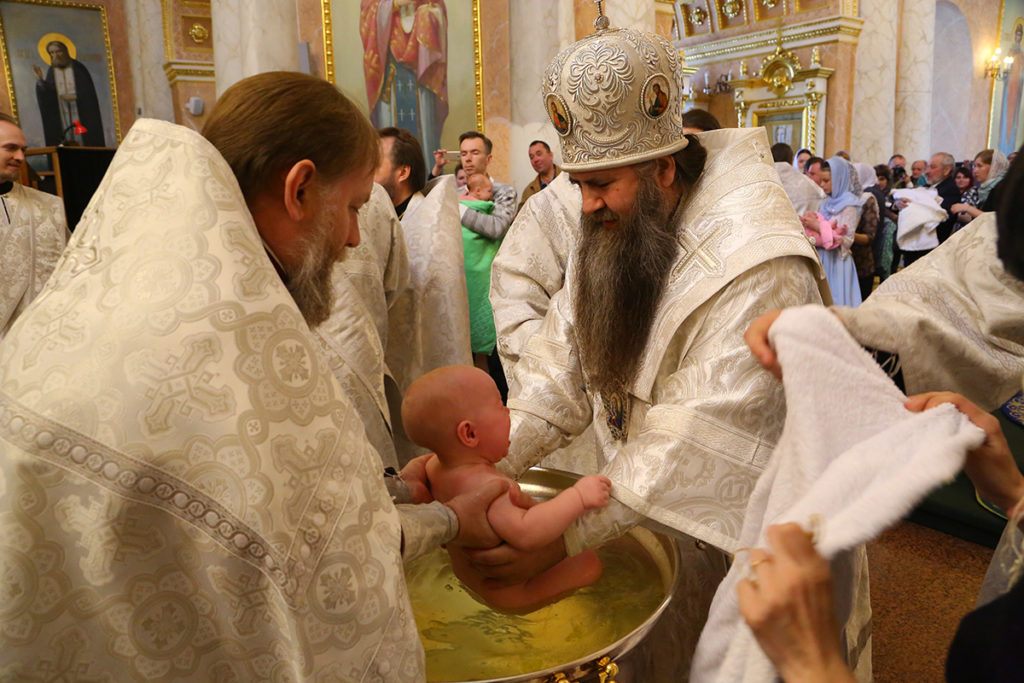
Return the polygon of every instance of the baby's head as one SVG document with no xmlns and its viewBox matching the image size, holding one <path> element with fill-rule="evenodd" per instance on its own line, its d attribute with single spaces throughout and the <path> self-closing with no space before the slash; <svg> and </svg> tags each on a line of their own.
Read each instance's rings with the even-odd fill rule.
<svg viewBox="0 0 1024 683">
<path fill-rule="evenodd" d="M 482 173 L 473 173 L 467 177 L 467 186 L 468 194 L 475 199 L 486 201 L 492 200 L 493 196 L 492 186 L 492 182 L 488 176 Z"/>
<path fill-rule="evenodd" d="M 401 410 L 404 429 L 409 438 L 417 444 L 434 452 L 448 465 L 451 459 L 467 455 L 496 463 L 508 453 L 510 423 L 508 410 L 502 403 L 500 394 L 494 382 L 486 372 L 470 366 L 446 366 L 428 373 L 413 382 L 404 396 Z"/>
</svg>

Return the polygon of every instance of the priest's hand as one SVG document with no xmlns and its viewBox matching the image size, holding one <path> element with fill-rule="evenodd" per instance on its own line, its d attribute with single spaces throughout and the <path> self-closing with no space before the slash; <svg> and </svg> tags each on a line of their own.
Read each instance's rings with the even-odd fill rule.
<svg viewBox="0 0 1024 683">
<path fill-rule="evenodd" d="M 828 681 L 834 683 L 854 681 L 842 659 L 832 597 L 829 564 L 814 548 L 810 535 L 797 524 L 791 524 L 769 527 L 766 533 L 772 553 L 757 548 L 751 552 L 750 562 L 755 578 L 742 580 L 737 585 L 739 609 L 762 649 L 776 667 L 783 680 L 792 683 Z"/>
<path fill-rule="evenodd" d="M 506 479 L 496 477 L 474 491 L 461 494 L 444 503 L 455 512 L 459 522 L 458 534 L 451 544 L 475 548 L 492 548 L 502 541 L 491 528 L 487 518 L 487 511 L 493 501 L 508 490 L 510 482 Z"/>
<path fill-rule="evenodd" d="M 42 71 L 38 65 L 33 65 L 33 69 L 34 73 L 39 80 L 44 80 L 44 75 Z"/>
<path fill-rule="evenodd" d="M 566 557 L 564 538 L 560 536 L 545 546 L 529 551 L 520 550 L 506 543 L 487 549 L 450 549 L 451 555 L 462 552 L 461 564 L 471 570 L 476 576 L 476 581 L 482 581 L 491 586 L 503 586 L 521 583 L 537 575 L 550 568 Z"/>
<path fill-rule="evenodd" d="M 782 312 L 781 310 L 774 310 L 762 315 L 755 320 L 744 334 L 744 338 L 752 353 L 761 365 L 780 381 L 782 374 L 775 351 L 771 346 L 768 337 L 769 329 Z"/>
<path fill-rule="evenodd" d="M 970 479 L 981 497 L 997 505 L 1010 516 L 1024 497 L 1024 478 L 1013 457 L 997 418 L 986 412 L 961 395 L 949 392 L 930 392 L 909 397 L 905 405 L 910 412 L 920 412 L 944 403 L 951 403 L 977 426 L 985 431 L 986 438 L 983 444 L 967 454 L 964 471 Z"/>
</svg>

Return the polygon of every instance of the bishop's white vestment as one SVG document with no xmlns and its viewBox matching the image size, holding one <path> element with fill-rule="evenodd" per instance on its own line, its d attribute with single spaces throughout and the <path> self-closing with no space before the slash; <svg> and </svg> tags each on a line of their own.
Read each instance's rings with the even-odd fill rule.
<svg viewBox="0 0 1024 683">
<path fill-rule="evenodd" d="M 0 234 L 0 338 L 6 335 L 17 318 L 41 291 L 64 249 L 68 239 L 63 203 L 59 197 L 13 182 L 10 190 L 2 196 L 4 215 L 0 220 L 0 225 L 7 221 Z"/>
<path fill-rule="evenodd" d="M 734 130 L 705 132 L 699 139 L 709 152 L 704 171 L 689 200 L 672 219 L 678 221 L 680 249 L 657 311 L 650 337 L 629 395 L 605 397 L 587 392 L 573 337 L 572 291 L 574 278 L 572 263 L 567 267 L 565 287 L 555 295 L 541 328 L 528 339 L 515 373 L 519 388 L 508 400 L 513 413 L 511 454 L 499 465 L 506 473 L 518 474 L 593 422 L 615 501 L 607 507 L 584 514 L 565 534 L 570 554 L 618 535 L 645 516 L 727 551 L 735 550 L 747 498 L 760 472 L 764 469 L 782 425 L 784 403 L 780 385 L 757 364 L 743 340 L 743 332 L 758 315 L 777 308 L 821 301 L 822 271 L 774 171 L 763 130 Z"/>
<path fill-rule="evenodd" d="M 438 504 L 394 507 L 380 477 L 380 460 L 368 442 L 358 415 L 336 382 L 303 319 L 271 264 L 231 169 L 209 143 L 193 131 L 164 122 L 140 120 L 125 138 L 48 285 L 0 346 L 0 633 L 0 679 L 20 680 L 71 672 L 79 680 L 240 680 L 423 681 L 424 662 L 403 579 L 400 523 L 404 526 L 406 557 L 454 536 L 451 512 Z"/>
<path fill-rule="evenodd" d="M 516 393 L 516 367 L 528 340 L 541 326 L 549 308 L 551 299 L 563 287 L 568 260 L 579 238 L 582 198 L 579 189 L 570 182 L 569 173 L 560 173 L 547 187 L 531 196 L 523 206 L 506 235 L 492 265 L 490 297 L 497 335 L 497 347 L 511 392 Z M 564 447 L 551 452 L 540 464 L 544 466 L 584 474 L 592 474 L 598 471 L 597 445 L 592 427 L 588 428 Z"/>
<path fill-rule="evenodd" d="M 833 308 L 857 341 L 869 349 L 895 354 L 890 372 L 900 371 L 907 395 L 931 391 L 955 391 L 987 410 L 995 409 L 1020 390 L 1020 378 L 1024 372 L 1024 283 L 1006 272 L 997 254 L 996 214 L 986 212 L 957 232 L 932 252 L 887 279 L 861 306 L 855 309 L 840 307 Z"/>
</svg>

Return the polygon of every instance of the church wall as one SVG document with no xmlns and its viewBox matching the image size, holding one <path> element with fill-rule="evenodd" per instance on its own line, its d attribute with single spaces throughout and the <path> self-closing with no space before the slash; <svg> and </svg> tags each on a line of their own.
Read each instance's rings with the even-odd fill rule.
<svg viewBox="0 0 1024 683">
<path fill-rule="evenodd" d="M 106 11 L 114 76 L 117 99 L 117 109 L 116 114 L 122 138 L 136 119 L 134 87 L 130 55 L 131 45 L 128 34 L 128 24 L 123 0 L 91 0 L 90 5 L 103 7 Z M 12 97 L 5 78 L 0 80 L 0 109 L 9 113 L 12 109 Z M 6 69 L 6 54 L 0 53 L 0 66 Z M 36 106 L 35 101 L 19 102 L 19 107 Z"/>
</svg>

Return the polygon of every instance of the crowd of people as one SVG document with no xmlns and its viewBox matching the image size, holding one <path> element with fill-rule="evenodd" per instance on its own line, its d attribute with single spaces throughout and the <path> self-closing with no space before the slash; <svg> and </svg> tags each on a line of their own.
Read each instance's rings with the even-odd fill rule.
<svg viewBox="0 0 1024 683">
<path fill-rule="evenodd" d="M 326 80 L 278 71 L 245 78 L 222 93 L 201 131 L 143 119 L 127 135 L 66 249 L 5 250 L 0 257 L 40 267 L 13 269 L 0 361 L 0 679 L 32 680 L 72 671 L 80 679 L 424 681 L 425 665 L 402 569 L 405 563 L 443 544 L 461 581 L 496 604 L 519 610 L 587 583 L 601 571 L 591 550 L 652 519 L 676 535 L 684 579 L 674 601 L 673 645 L 645 680 L 683 679 L 708 680 L 756 663 L 730 626 L 744 616 L 762 650 L 787 681 L 869 677 L 870 612 L 862 533 L 838 542 L 828 518 L 814 540 L 758 501 L 798 501 L 824 477 L 800 477 L 782 487 L 777 465 L 834 455 L 873 436 L 872 422 L 840 443 L 829 398 L 812 373 L 781 372 L 773 341 L 781 326 L 814 349 L 824 330 L 790 323 L 802 311 L 823 315 L 834 337 L 897 361 L 891 382 L 871 359 L 829 359 L 850 392 L 867 376 L 893 425 L 923 413 L 951 431 L 942 448 L 962 460 L 980 492 L 1019 519 L 1024 479 L 985 413 L 1018 390 L 1023 373 L 1022 165 L 988 149 L 974 159 L 968 179 L 946 153 L 907 166 L 898 155 L 881 167 L 769 145 L 763 129 L 723 129 L 706 111 L 683 112 L 682 69 L 676 49 L 655 35 L 620 29 L 597 31 L 554 58 L 540 93 L 559 139 L 561 166 L 543 139 L 526 150 L 537 175 L 523 193 L 491 176 L 492 142 L 478 130 L 461 134 L 455 173 L 443 148 L 428 171 L 418 138 L 402 128 L 375 129 L 353 103 Z M 534 505 L 512 482 L 532 466 L 561 454 L 586 478 L 549 504 Z M 60 224 L 48 202 L 5 186 L 0 191 L 29 237 Z M 21 169 L 26 144 L 13 120 L 0 117 L 5 168 Z M 797 421 L 785 408 L 794 391 L 829 412 L 829 419 Z M 589 69 L 595 51 L 619 51 L 639 74 Z M 879 475 L 870 462 L 852 459 L 845 484 Z M 834 578 L 846 601 L 832 606 L 827 562 L 845 570 Z M 794 423 L 811 430 L 817 449 L 792 436 Z M 895 486 L 890 497 L 911 506 L 912 494 Z M 1001 589 L 1019 600 L 1015 574 Z"/>
<path fill-rule="evenodd" d="M 813 156 L 805 147 L 794 154 L 789 146 L 781 142 L 772 147 L 773 159 L 810 239 L 814 240 L 828 277 L 835 304 L 857 307 L 872 292 L 877 278 L 879 284 L 902 266 L 909 265 L 948 239 L 952 234 L 985 212 L 994 212 L 1002 193 L 1001 184 L 1011 160 L 997 150 L 987 149 L 980 152 L 973 159 L 957 162 L 951 154 L 938 152 L 929 161 L 915 160 L 908 176 L 905 156 L 895 153 L 886 164 L 871 165 L 851 162 L 848 154 L 841 150 L 828 160 Z M 789 164 L 820 187 L 823 193 L 816 208 L 807 210 L 807 188 L 780 166 Z"/>
</svg>

